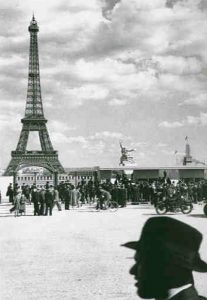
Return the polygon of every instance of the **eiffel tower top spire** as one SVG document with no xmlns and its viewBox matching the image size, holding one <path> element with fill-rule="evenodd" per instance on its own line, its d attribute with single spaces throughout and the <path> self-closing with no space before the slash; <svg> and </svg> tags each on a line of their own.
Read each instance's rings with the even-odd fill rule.
<svg viewBox="0 0 207 300">
<path fill-rule="evenodd" d="M 37 23 L 33 13 L 33 16 L 29 26 L 28 29 L 30 33 L 30 41 L 29 64 L 28 84 L 27 93 L 27 99 L 24 119 L 22 119 L 22 123 L 24 120 L 31 119 L 44 119 L 44 115 L 42 101 L 41 93 L 40 76 L 39 65 L 38 42 L 37 34 L 39 30 Z"/>
<path fill-rule="evenodd" d="M 28 28 L 29 31 L 32 31 L 36 29 L 38 32 L 39 30 L 39 26 L 38 28 L 37 22 L 34 15 L 34 11 L 33 13 L 32 20 L 31 19 L 30 26 Z"/>
</svg>

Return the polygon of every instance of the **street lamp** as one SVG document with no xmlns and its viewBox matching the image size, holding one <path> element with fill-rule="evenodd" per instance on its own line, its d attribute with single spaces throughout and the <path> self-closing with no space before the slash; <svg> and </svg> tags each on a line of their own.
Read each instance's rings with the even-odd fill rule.
<svg viewBox="0 0 207 300">
<path fill-rule="evenodd" d="M 36 176 L 38 173 L 38 171 L 34 171 L 34 183 L 36 186 L 37 180 Z"/>
</svg>

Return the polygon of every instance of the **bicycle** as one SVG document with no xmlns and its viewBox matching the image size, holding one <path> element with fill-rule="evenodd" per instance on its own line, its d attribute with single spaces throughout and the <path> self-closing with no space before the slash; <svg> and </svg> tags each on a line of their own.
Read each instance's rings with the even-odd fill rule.
<svg viewBox="0 0 207 300">
<path fill-rule="evenodd" d="M 110 212 L 114 212 L 118 210 L 119 206 L 117 202 L 112 200 L 107 200 L 102 203 L 102 210 L 109 210 Z M 101 209 L 100 201 L 98 198 L 97 202 L 96 209 L 99 210 Z"/>
<path fill-rule="evenodd" d="M 104 203 L 105 207 L 105 209 L 108 209 L 112 212 L 114 212 L 118 210 L 119 206 L 117 202 L 112 200 L 109 200 Z"/>
</svg>

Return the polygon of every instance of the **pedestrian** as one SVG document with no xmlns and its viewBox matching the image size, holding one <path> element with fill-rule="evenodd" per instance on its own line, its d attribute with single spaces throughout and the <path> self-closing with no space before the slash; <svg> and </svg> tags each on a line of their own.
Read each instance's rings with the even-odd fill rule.
<svg viewBox="0 0 207 300">
<path fill-rule="evenodd" d="M 27 203 L 31 204 L 31 199 L 30 188 L 27 184 L 24 189 L 24 194 L 26 198 Z"/>
<path fill-rule="evenodd" d="M 123 245 L 121 245 L 136 250 L 135 259 L 135 263 L 129 273 L 135 277 L 138 294 L 141 298 L 148 299 L 152 298 L 157 299 L 186 300 L 198 300 L 200 299 L 194 286 L 193 271 L 202 272 L 207 272 L 207 263 L 200 259 L 199 249 L 202 239 L 202 234 L 196 229 L 182 222 L 172 218 L 166 217 L 153 217 L 148 219 L 143 228 L 139 241 L 129 242 Z"/>
<path fill-rule="evenodd" d="M 39 215 L 44 215 L 45 213 L 45 191 L 44 187 L 42 187 L 39 193 L 39 205 L 40 203 L 39 210 Z"/>
<path fill-rule="evenodd" d="M 59 192 L 57 188 L 55 186 L 54 191 L 54 207 L 56 205 L 59 211 L 63 210 L 62 209 L 60 203 Z"/>
<path fill-rule="evenodd" d="M 33 203 L 34 207 L 34 216 L 39 215 L 39 189 L 35 188 L 37 187 L 35 186 L 34 185 L 31 193 L 31 202 Z"/>
<path fill-rule="evenodd" d="M 52 185 L 50 185 L 50 187 L 46 189 L 45 196 L 45 202 L 46 206 L 45 211 L 45 216 L 47 216 L 48 215 L 48 211 L 50 216 L 52 216 L 52 212 L 54 204 L 54 190 Z"/>
<path fill-rule="evenodd" d="M 70 187 L 71 186 L 67 185 L 66 184 L 64 192 L 64 196 L 65 210 L 69 210 L 70 208 L 70 191 L 71 193 L 70 188 Z"/>
<path fill-rule="evenodd" d="M 20 189 L 20 188 L 16 183 L 13 190 L 12 188 L 12 200 L 13 205 L 11 209 L 10 208 L 10 213 L 14 212 L 15 210 L 15 215 L 17 215 L 16 210 L 16 209 L 18 206 L 18 196 L 16 201 L 16 196 L 21 192 Z M 8 186 L 8 189 L 10 189 L 11 187 L 11 183 L 9 188 Z M 8 192 L 8 191 L 7 189 L 7 194 Z M 18 209 L 19 211 L 19 208 Z"/>
<path fill-rule="evenodd" d="M 73 186 L 71 191 L 70 194 L 70 202 L 73 209 L 75 206 L 79 207 L 80 205 L 81 193 L 74 187 L 76 186 Z"/>
<path fill-rule="evenodd" d="M 127 190 L 124 185 L 121 185 L 119 189 L 119 202 L 118 202 L 121 208 L 122 207 L 126 207 L 127 197 Z"/>
<path fill-rule="evenodd" d="M 98 199 L 96 208 L 97 210 L 100 209 L 102 209 L 100 210 L 106 209 L 105 203 L 106 205 L 111 199 L 112 198 L 110 192 L 107 191 L 102 188 L 99 188 L 97 192 L 97 195 Z"/>
<path fill-rule="evenodd" d="M 26 198 L 22 190 L 21 193 L 21 194 L 19 206 L 19 212 L 22 216 L 23 212 L 25 216 L 26 212 Z"/>
<path fill-rule="evenodd" d="M 10 212 L 14 211 L 15 213 L 15 217 L 19 216 L 20 212 L 20 203 L 22 194 L 21 191 L 19 187 L 18 188 L 17 186 L 16 191 L 14 198 L 14 206 L 10 211 Z"/>
<path fill-rule="evenodd" d="M 12 183 L 10 183 L 7 189 L 6 196 L 10 197 L 9 198 L 9 202 L 12 203 L 13 203 L 13 199 L 14 193 L 12 185 Z"/>
</svg>

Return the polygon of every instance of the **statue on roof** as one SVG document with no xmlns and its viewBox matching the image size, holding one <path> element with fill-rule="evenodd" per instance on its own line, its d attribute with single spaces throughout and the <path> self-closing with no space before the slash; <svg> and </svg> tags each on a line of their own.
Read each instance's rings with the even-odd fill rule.
<svg viewBox="0 0 207 300">
<path fill-rule="evenodd" d="M 120 141 L 121 154 L 120 161 L 119 165 L 125 166 L 125 163 L 123 162 L 134 163 L 134 159 L 133 156 L 129 155 L 129 153 L 135 151 L 135 149 L 128 149 L 124 147 L 123 146 L 121 142 Z"/>
</svg>

